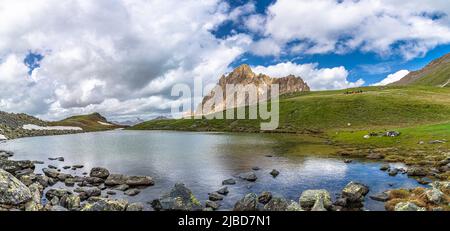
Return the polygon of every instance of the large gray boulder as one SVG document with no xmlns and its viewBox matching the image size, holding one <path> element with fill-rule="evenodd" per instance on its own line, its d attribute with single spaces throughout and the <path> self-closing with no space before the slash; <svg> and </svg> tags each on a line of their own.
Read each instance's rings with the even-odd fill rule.
<svg viewBox="0 0 450 231">
<path fill-rule="evenodd" d="M 14 206 L 24 204 L 32 199 L 32 195 L 28 187 L 27 187 L 10 173 L 0 168 L 0 205 L 12 205 Z"/>
<path fill-rule="evenodd" d="M 250 193 L 246 195 L 241 199 L 234 205 L 234 211 L 257 211 L 258 209 L 258 196 L 254 193 Z"/>
<path fill-rule="evenodd" d="M 129 203 L 125 200 L 119 199 L 112 199 L 104 198 L 94 197 L 89 199 L 91 200 L 89 201 L 83 205 L 81 211 L 125 211 Z"/>
<path fill-rule="evenodd" d="M 257 180 L 257 177 L 255 173 L 253 172 L 246 172 L 248 173 L 243 173 L 239 175 L 239 178 L 243 179 L 247 181 L 253 182 Z"/>
<path fill-rule="evenodd" d="M 289 205 L 290 205 L 288 201 L 285 199 L 281 197 L 274 197 L 264 206 L 264 210 L 269 211 L 286 211 Z"/>
<path fill-rule="evenodd" d="M 369 190 L 369 188 L 365 185 L 357 182 L 353 182 L 353 181 L 346 185 L 342 191 L 342 197 L 347 199 L 350 203 L 356 202 L 360 202 L 364 201 L 364 197 L 368 194 Z"/>
<path fill-rule="evenodd" d="M 107 177 L 111 174 L 110 173 L 106 168 L 99 167 L 95 167 L 91 169 L 90 174 L 91 177 L 96 177 L 104 179 L 109 178 Z"/>
<path fill-rule="evenodd" d="M 328 191 L 323 189 L 318 189 L 320 190 L 307 190 L 302 193 L 300 197 L 299 202 L 300 206 L 304 209 L 309 210 L 315 205 L 317 200 L 322 200 L 323 206 L 328 209 L 332 206 L 331 196 L 330 195 Z"/>
<path fill-rule="evenodd" d="M 152 202 L 152 207 L 156 210 L 170 211 L 173 210 L 184 211 L 188 211 L 201 210 L 202 208 L 201 202 L 197 200 L 190 189 L 188 189 L 185 185 L 181 183 L 177 183 L 171 190 L 171 191 L 162 196 L 161 198 Z"/>
</svg>

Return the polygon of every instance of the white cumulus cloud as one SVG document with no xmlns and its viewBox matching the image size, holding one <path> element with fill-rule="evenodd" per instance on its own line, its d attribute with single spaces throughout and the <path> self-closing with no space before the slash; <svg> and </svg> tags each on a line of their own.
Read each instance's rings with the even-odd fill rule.
<svg viewBox="0 0 450 231">
<path fill-rule="evenodd" d="M 268 66 L 259 66 L 253 67 L 254 72 L 258 73 L 262 73 L 268 75 L 272 77 L 284 77 L 288 75 L 293 74 L 300 77 L 309 85 L 312 90 L 342 89 L 346 88 L 363 86 L 364 80 L 360 79 L 355 82 L 352 82 L 347 79 L 349 73 L 343 66 L 331 68 L 319 68 L 317 63 L 301 64 L 297 64 L 290 62 L 285 62 L 274 65 Z"/>
<path fill-rule="evenodd" d="M 398 81 L 410 73 L 408 70 L 401 70 L 397 72 L 389 75 L 384 79 L 377 83 L 373 84 L 373 86 L 384 86 Z"/>
</svg>

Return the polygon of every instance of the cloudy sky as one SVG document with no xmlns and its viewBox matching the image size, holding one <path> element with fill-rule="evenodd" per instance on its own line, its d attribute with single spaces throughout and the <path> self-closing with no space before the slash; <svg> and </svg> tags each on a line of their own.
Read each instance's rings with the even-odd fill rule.
<svg viewBox="0 0 450 231">
<path fill-rule="evenodd" d="M 215 83 L 221 75 L 244 63 L 250 64 L 256 72 L 278 77 L 293 74 L 300 76 L 315 90 L 338 89 L 358 86 L 386 84 L 399 79 L 410 71 L 419 69 L 432 60 L 450 51 L 450 5 L 447 0 L 278 0 L 242 1 L 236 0 L 77 0 L 0 0 L 0 111 L 23 112 L 50 120 L 59 119 L 69 115 L 99 112 L 114 120 L 120 120 L 138 117 L 147 119 L 170 111 L 171 103 L 175 98 L 170 96 L 171 87 L 178 82 L 192 84 L 194 78 L 201 77 L 205 84 Z"/>
</svg>

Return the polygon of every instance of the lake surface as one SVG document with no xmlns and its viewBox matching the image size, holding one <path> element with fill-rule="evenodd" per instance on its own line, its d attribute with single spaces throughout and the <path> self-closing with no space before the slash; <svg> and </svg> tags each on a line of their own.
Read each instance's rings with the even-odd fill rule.
<svg viewBox="0 0 450 231">
<path fill-rule="evenodd" d="M 41 172 L 41 168 L 51 164 L 61 168 L 66 165 L 83 164 L 84 168 L 76 171 L 62 170 L 64 172 L 79 176 L 84 172 L 89 172 L 92 167 L 106 167 L 112 173 L 132 175 L 147 175 L 154 178 L 156 186 L 148 187 L 135 197 L 125 197 L 130 201 L 146 202 L 157 198 L 169 190 L 177 182 L 185 183 L 202 202 L 206 201 L 209 193 L 219 189 L 223 180 L 251 170 L 255 165 L 262 169 L 255 172 L 258 177 L 257 182 L 248 182 L 237 179 L 237 184 L 228 186 L 230 192 L 221 203 L 223 209 L 230 209 L 245 193 L 268 191 L 298 202 L 301 192 L 307 189 L 328 189 L 334 198 L 348 182 L 357 181 L 366 184 L 370 187 L 370 195 L 379 193 L 389 189 L 402 187 L 409 188 L 420 186 L 415 180 L 403 175 L 391 177 L 385 172 L 378 170 L 382 163 L 354 161 L 348 165 L 341 159 L 317 155 L 314 150 L 323 150 L 323 144 L 299 142 L 295 150 L 306 150 L 300 155 L 290 152 L 293 139 L 297 139 L 292 135 L 281 135 L 179 132 L 161 131 L 110 131 L 105 132 L 55 136 L 24 138 L 0 143 L 0 148 L 15 152 L 14 160 L 35 160 L 44 161 L 46 165 L 37 165 L 37 172 Z M 371 210 L 384 210 L 384 204 L 373 200 L 366 196 L 365 208 Z M 65 162 L 49 161 L 48 157 L 64 156 Z M 282 172 L 275 179 L 268 173 L 274 168 Z M 115 197 L 124 197 L 120 191 Z M 292 141 L 288 144 L 284 142 L 285 138 Z"/>
</svg>

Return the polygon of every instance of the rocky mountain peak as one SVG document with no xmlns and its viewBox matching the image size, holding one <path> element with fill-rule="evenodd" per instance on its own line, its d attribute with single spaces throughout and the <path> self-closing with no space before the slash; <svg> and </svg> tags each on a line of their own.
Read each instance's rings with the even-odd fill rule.
<svg viewBox="0 0 450 231">
<path fill-rule="evenodd" d="M 273 78 L 267 75 L 263 74 L 255 74 L 252 70 L 250 66 L 246 64 L 242 64 L 236 68 L 230 73 L 221 77 L 217 85 L 221 87 L 224 94 L 226 91 L 226 84 L 238 85 L 242 85 L 244 86 L 252 84 L 256 87 L 259 95 L 264 94 L 264 90 L 266 86 L 270 86 L 273 84 L 279 84 L 279 91 L 280 95 L 284 94 L 297 92 L 310 91 L 309 86 L 304 82 L 302 78 L 293 75 L 289 75 L 285 77 L 279 78 Z M 201 105 L 197 108 L 196 113 L 200 112 L 203 105 L 209 100 L 215 97 L 214 92 L 212 92 L 204 97 Z M 214 111 L 206 111 L 204 109 L 202 114 L 208 114 L 224 110 L 225 101 L 220 105 L 214 105 Z M 236 107 L 247 105 L 255 104 L 257 102 L 249 102 L 247 99 L 242 102 L 237 102 Z M 225 100 L 225 94 L 222 98 Z"/>
</svg>

